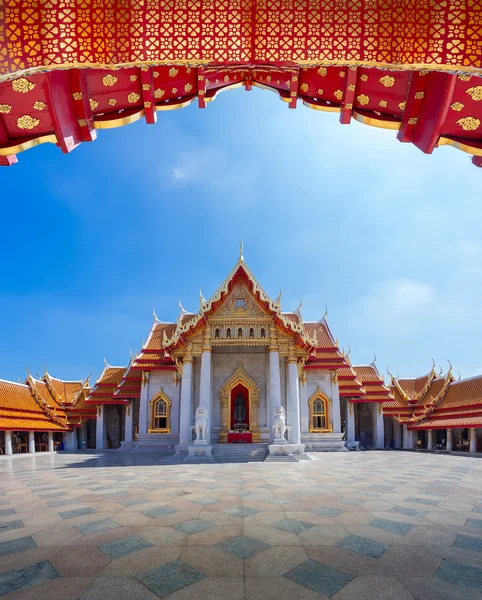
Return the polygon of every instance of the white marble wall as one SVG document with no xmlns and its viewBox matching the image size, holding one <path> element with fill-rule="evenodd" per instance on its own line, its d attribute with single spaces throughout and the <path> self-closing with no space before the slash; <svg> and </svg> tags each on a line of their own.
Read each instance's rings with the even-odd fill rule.
<svg viewBox="0 0 482 600">
<path fill-rule="evenodd" d="M 306 398 L 306 403 L 312 395 L 316 392 L 319 387 L 326 396 L 332 401 L 330 407 L 330 417 L 333 423 L 333 431 L 337 433 L 341 432 L 341 425 L 340 402 L 338 384 L 331 381 L 330 370 L 307 370 L 306 390 L 300 390 L 300 399 Z M 308 414 L 306 407 L 302 405 L 301 410 L 302 433 L 308 433 L 307 426 L 309 421 L 304 415 Z"/>
<path fill-rule="evenodd" d="M 179 382 L 176 386 L 174 382 L 173 371 L 151 371 L 148 384 L 148 390 L 146 395 L 147 403 L 158 393 L 161 387 L 164 393 L 168 396 L 171 401 L 171 434 L 179 434 L 179 404 L 181 386 Z M 147 416 L 147 423 L 146 427 L 148 427 L 150 416 L 150 412 L 149 408 L 146 412 Z"/>
</svg>

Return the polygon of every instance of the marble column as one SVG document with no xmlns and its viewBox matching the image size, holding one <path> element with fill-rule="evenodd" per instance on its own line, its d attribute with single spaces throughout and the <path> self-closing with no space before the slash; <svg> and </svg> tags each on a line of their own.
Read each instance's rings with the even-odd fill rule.
<svg viewBox="0 0 482 600">
<path fill-rule="evenodd" d="M 149 408 L 149 378 L 150 373 L 143 370 L 142 381 L 139 410 L 139 435 L 146 434 L 148 430 Z"/>
<path fill-rule="evenodd" d="M 78 449 L 78 428 L 74 427 L 72 432 L 71 435 L 71 451 L 76 452 Z"/>
<path fill-rule="evenodd" d="M 403 449 L 412 450 L 413 448 L 413 435 L 412 431 L 408 429 L 407 425 L 403 424 Z"/>
<path fill-rule="evenodd" d="M 100 403 L 97 407 L 96 432 L 96 450 L 103 450 L 105 447 L 105 422 L 104 418 L 105 412 L 105 406 Z"/>
<path fill-rule="evenodd" d="M 346 409 L 346 417 L 345 440 L 345 445 L 349 448 L 353 448 L 355 444 L 355 407 L 353 403 L 349 401 L 349 397 L 345 399 Z"/>
<path fill-rule="evenodd" d="M 453 444 L 452 431 L 451 429 L 447 429 L 446 432 L 446 451 L 451 452 L 452 452 L 453 448 Z"/>
<path fill-rule="evenodd" d="M 125 415 L 125 442 L 133 442 L 133 402 L 131 399 L 126 406 Z"/>
<path fill-rule="evenodd" d="M 394 438 L 394 448 L 397 449 L 402 449 L 401 426 L 399 422 L 394 420 L 393 422 Z"/>
<path fill-rule="evenodd" d="M 330 373 L 331 391 L 330 418 L 332 422 L 333 432 L 336 433 L 341 433 L 341 420 L 340 401 L 339 392 L 337 371 L 331 369 Z"/>
<path fill-rule="evenodd" d="M 209 335 L 210 331 L 206 326 L 204 335 L 201 359 L 200 380 L 200 386 L 199 405 L 205 406 L 208 411 L 209 422 L 211 418 L 211 377 L 211 347 Z M 210 441 L 210 423 L 208 423 L 207 439 Z"/>
<path fill-rule="evenodd" d="M 53 452 L 54 451 L 53 432 L 48 432 L 48 450 L 49 452 Z"/>
<path fill-rule="evenodd" d="M 35 437 L 34 432 L 29 431 L 28 433 L 29 453 L 35 453 Z"/>
<path fill-rule="evenodd" d="M 291 427 L 290 436 L 290 442 L 296 444 L 300 444 L 301 440 L 300 429 L 300 409 L 299 386 L 299 379 L 296 355 L 294 353 L 289 355 L 288 360 L 288 383 L 287 406 L 287 417 L 288 423 Z"/>
<path fill-rule="evenodd" d="M 299 392 L 300 396 L 300 410 L 301 432 L 304 433 L 309 433 L 309 416 L 308 397 L 308 393 L 306 381 L 306 374 L 307 373 L 303 372 L 300 378 L 300 388 Z"/>
<path fill-rule="evenodd" d="M 372 427 L 373 443 L 373 447 L 377 449 L 384 449 L 385 445 L 384 434 L 384 425 L 383 408 L 381 403 L 373 403 L 372 408 Z"/>
<path fill-rule="evenodd" d="M 13 454 L 12 443 L 12 436 L 11 431 L 5 431 L 5 454 L 7 455 L 11 455 Z"/>
<path fill-rule="evenodd" d="M 272 425 L 276 406 L 282 406 L 281 395 L 280 363 L 277 339 L 274 330 L 271 334 L 269 353 L 269 375 L 270 379 L 269 384 L 270 393 L 268 413 L 268 426 L 270 429 L 270 439 L 273 440 L 274 438 Z"/>
<path fill-rule="evenodd" d="M 475 428 L 470 428 L 469 431 L 469 452 L 474 453 L 475 453 L 477 449 L 477 445 L 476 430 Z"/>
<path fill-rule="evenodd" d="M 181 384 L 180 405 L 180 428 L 179 443 L 176 447 L 176 453 L 186 453 L 188 445 L 192 443 L 192 425 L 191 421 L 192 409 L 192 384 L 193 358 L 189 350 L 184 356 L 183 363 Z"/>
<path fill-rule="evenodd" d="M 433 430 L 427 430 L 427 450 L 433 450 Z"/>
</svg>

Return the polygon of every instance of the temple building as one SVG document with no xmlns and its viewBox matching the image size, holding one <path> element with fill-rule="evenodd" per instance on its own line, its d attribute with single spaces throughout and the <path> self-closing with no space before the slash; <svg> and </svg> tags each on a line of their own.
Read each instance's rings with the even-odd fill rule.
<svg viewBox="0 0 482 600">
<path fill-rule="evenodd" d="M 228 450 L 251 449 L 253 458 L 261 460 L 266 457 L 268 444 L 273 441 L 273 416 L 283 407 L 286 418 L 286 438 L 290 444 L 303 444 L 307 452 L 367 449 L 416 449 L 477 452 L 482 450 L 482 376 L 455 382 L 451 367 L 445 375 L 437 374 L 433 366 L 427 375 L 412 379 L 393 377 L 387 386 L 374 361 L 366 365 L 352 365 L 349 352 L 341 350 L 329 327 L 326 314 L 317 322 L 304 321 L 300 306 L 293 312 L 284 312 L 281 307 L 281 292 L 274 301 L 268 296 L 245 263 L 241 249 L 239 259 L 225 280 L 208 301 L 200 294 L 199 310 L 194 314 L 181 307 L 176 323 L 163 322 L 155 315 L 149 334 L 139 353 L 131 356 L 128 366 L 111 366 L 106 361 L 99 379 L 90 388 L 89 381 L 63 381 L 53 377 L 46 371 L 41 379 L 29 374 L 24 383 L 0 381 L 0 452 L 5 453 L 87 449 L 132 451 L 157 450 L 183 458 L 193 441 L 196 409 L 204 406 L 208 417 L 208 437 L 215 459 L 222 460 Z"/>
</svg>

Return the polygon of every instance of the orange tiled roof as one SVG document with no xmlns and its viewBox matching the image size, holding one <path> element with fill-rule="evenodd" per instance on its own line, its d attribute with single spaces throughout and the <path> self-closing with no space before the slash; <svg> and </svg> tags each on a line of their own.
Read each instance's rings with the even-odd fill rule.
<svg viewBox="0 0 482 600">
<path fill-rule="evenodd" d="M 126 370 L 126 367 L 114 367 L 106 364 L 100 377 L 96 382 L 87 399 L 87 403 L 100 404 L 105 403 L 116 402 L 114 395 L 118 385 L 122 379 Z M 117 399 L 118 402 L 123 400 Z"/>
<path fill-rule="evenodd" d="M 0 381 L 0 410 L 5 409 L 11 409 L 21 411 L 26 411 L 32 413 L 44 414 L 44 412 L 35 400 L 28 385 L 1 380 Z"/>
<path fill-rule="evenodd" d="M 366 397 L 366 391 L 363 386 L 352 366 L 349 363 L 349 366 L 344 368 L 338 369 L 338 379 L 339 393 L 340 397 Z M 348 355 L 345 358 L 349 361 Z"/>
<path fill-rule="evenodd" d="M 482 376 L 478 376 L 472 378 L 458 381 L 450 384 L 444 399 L 439 409 L 441 409 L 470 407 L 476 405 L 482 405 Z"/>
<path fill-rule="evenodd" d="M 22 429 L 43 431 L 56 430 L 68 430 L 69 426 L 66 420 L 65 412 L 60 409 L 51 396 L 49 399 L 44 388 L 41 395 L 36 384 L 40 383 L 28 376 L 28 385 L 0 380 L 0 429 L 8 429 L 15 430 Z"/>
<path fill-rule="evenodd" d="M 54 377 L 47 373 L 45 373 L 43 380 L 49 388 L 55 391 L 58 400 L 63 404 L 72 404 L 76 396 L 83 387 L 82 381 L 64 381 Z"/>
<path fill-rule="evenodd" d="M 411 425 L 409 425 L 409 429 L 444 429 L 463 428 L 482 427 L 482 412 L 477 416 L 466 417 L 462 415 L 452 417 L 445 419 L 435 419 L 433 418 L 423 422 Z"/>
<path fill-rule="evenodd" d="M 69 431 L 70 428 L 62 426 L 47 419 L 30 419 L 17 416 L 10 418 L 2 416 L 1 410 L 0 413 L 0 430 L 5 430 L 18 431 L 22 430 L 31 431 Z"/>
<path fill-rule="evenodd" d="M 385 384 L 383 378 L 378 371 L 374 363 L 370 365 L 354 365 L 353 368 L 358 378 L 366 391 L 366 395 L 363 401 L 372 402 L 389 402 L 394 399 L 389 389 Z"/>
</svg>

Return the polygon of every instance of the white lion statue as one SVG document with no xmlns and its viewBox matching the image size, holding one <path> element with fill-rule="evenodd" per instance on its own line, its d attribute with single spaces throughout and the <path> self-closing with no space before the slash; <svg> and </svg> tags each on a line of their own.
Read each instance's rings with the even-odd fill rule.
<svg viewBox="0 0 482 600">
<path fill-rule="evenodd" d="M 205 406 L 201 405 L 196 409 L 195 420 L 195 426 L 196 440 L 207 440 L 208 428 L 208 420 L 209 414 L 208 410 Z"/>
<path fill-rule="evenodd" d="M 273 423 L 274 437 L 276 439 L 284 439 L 286 429 L 286 425 L 285 410 L 283 406 L 276 406 L 275 409 L 274 419 Z"/>
</svg>

